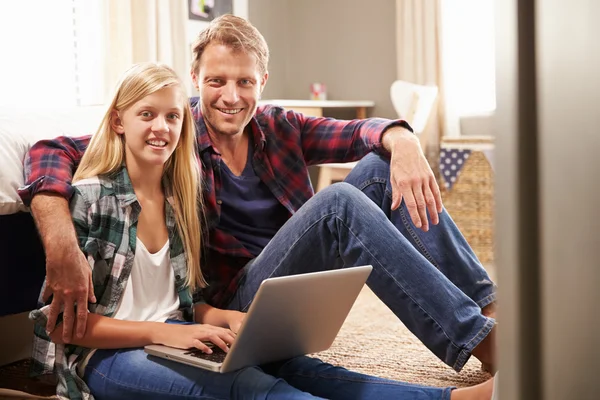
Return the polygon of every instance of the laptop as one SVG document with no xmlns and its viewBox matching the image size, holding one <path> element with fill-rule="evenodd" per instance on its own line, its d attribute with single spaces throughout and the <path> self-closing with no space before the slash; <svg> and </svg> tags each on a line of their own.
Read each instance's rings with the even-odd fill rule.
<svg viewBox="0 0 600 400">
<path fill-rule="evenodd" d="M 327 350 L 332 344 L 345 320 L 373 267 L 369 265 L 335 270 L 301 274 L 267 279 L 262 282 L 233 344 L 227 354 L 216 346 L 212 346 L 213 354 L 206 354 L 197 349 L 183 350 L 161 345 L 145 345 L 145 351 L 150 355 L 222 373 L 233 371 L 249 366 L 254 366 Z"/>
</svg>

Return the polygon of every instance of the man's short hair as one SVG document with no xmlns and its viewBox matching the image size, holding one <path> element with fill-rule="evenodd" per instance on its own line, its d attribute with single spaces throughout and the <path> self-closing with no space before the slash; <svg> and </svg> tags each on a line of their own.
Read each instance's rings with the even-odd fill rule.
<svg viewBox="0 0 600 400">
<path fill-rule="evenodd" d="M 255 56 L 261 75 L 266 74 L 269 57 L 269 50 L 266 41 L 260 32 L 251 24 L 246 20 L 242 18 L 227 14 L 212 20 L 207 28 L 199 33 L 198 37 L 192 47 L 192 52 L 193 58 L 192 65 L 193 71 L 197 72 L 200 64 L 200 60 L 203 53 L 207 46 L 212 43 L 221 44 L 226 46 L 236 51 L 241 51 Z"/>
</svg>

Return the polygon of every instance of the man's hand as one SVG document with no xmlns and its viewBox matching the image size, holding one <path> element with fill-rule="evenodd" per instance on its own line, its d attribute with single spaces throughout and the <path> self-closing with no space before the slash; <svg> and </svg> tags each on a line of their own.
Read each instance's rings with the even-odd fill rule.
<svg viewBox="0 0 600 400">
<path fill-rule="evenodd" d="M 46 329 L 49 333 L 54 330 L 59 313 L 63 311 L 62 339 L 64 343 L 70 343 L 74 328 L 77 338 L 82 338 L 85 332 L 88 310 L 87 304 L 89 299 L 92 304 L 96 302 L 93 289 L 91 269 L 84 255 L 78 247 L 74 248 L 70 247 L 57 249 L 60 253 L 56 255 L 52 251 L 48 252 L 46 267 L 46 283 L 42 299 L 46 301 L 52 296 Z M 77 309 L 75 320 L 75 308 Z"/>
<path fill-rule="evenodd" d="M 416 227 L 428 232 L 429 224 L 427 216 L 428 210 L 432 225 L 436 225 L 439 221 L 438 214 L 442 212 L 442 200 L 438 184 L 421 148 L 417 137 L 409 131 L 401 127 L 392 127 L 385 132 L 382 139 L 383 146 L 391 153 L 390 168 L 390 176 L 392 187 L 392 210 L 398 209 L 403 199 L 413 222 Z"/>
<path fill-rule="evenodd" d="M 67 200 L 55 195 L 45 193 L 36 195 L 32 200 L 31 209 L 46 252 L 46 284 L 43 295 L 44 302 L 53 295 L 46 329 L 49 333 L 54 330 L 59 313 L 63 310 L 63 341 L 68 344 L 71 340 L 74 326 L 78 338 L 82 338 L 85 332 L 88 311 L 87 306 L 88 301 L 95 303 L 96 299 L 94 294 L 90 267 L 84 255 L 79 249 L 69 209 Z M 75 322 L 75 305 L 77 309 Z"/>
</svg>

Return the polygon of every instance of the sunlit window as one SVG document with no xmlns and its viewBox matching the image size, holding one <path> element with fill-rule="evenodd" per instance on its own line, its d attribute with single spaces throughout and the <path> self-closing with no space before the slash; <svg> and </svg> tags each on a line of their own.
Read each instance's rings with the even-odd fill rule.
<svg viewBox="0 0 600 400">
<path fill-rule="evenodd" d="M 26 1 L 0 1 L 0 52 L 2 61 L 0 65 L 0 106 L 42 105 L 55 106 L 72 106 L 97 104 L 101 102 L 103 93 L 103 48 L 101 32 L 102 18 L 99 0 L 30 0 Z"/>
<path fill-rule="evenodd" d="M 455 118 L 488 113 L 496 109 L 495 88 L 495 59 L 494 28 L 494 0 L 442 0 L 442 20 L 443 62 L 444 86 L 446 94 L 446 100 L 449 111 Z"/>
</svg>

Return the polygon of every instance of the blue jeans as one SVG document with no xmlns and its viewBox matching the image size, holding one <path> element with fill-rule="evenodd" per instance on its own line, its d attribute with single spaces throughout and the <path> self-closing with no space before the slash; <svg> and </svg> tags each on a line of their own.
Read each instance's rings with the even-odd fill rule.
<svg viewBox="0 0 600 400">
<path fill-rule="evenodd" d="M 483 308 L 496 300 L 496 288 L 469 245 L 448 213 L 445 209 L 439 216 L 440 221 L 438 225 L 429 224 L 429 231 L 426 233 L 414 226 L 404 202 L 397 210 L 391 211 L 392 195 L 391 184 L 389 180 L 389 162 L 375 153 L 371 153 L 362 159 L 350 173 L 345 181 L 358 188 L 377 204 L 403 236 L 432 264 L 437 268 L 455 285 Z"/>
<path fill-rule="evenodd" d="M 141 348 L 116 350 L 97 350 L 89 361 L 84 374 L 84 380 L 97 400 L 122 400 L 139 399 L 148 400 L 179 399 L 275 399 L 292 400 L 325 398 L 330 399 L 436 399 L 449 400 L 451 388 L 430 388 L 378 378 L 356 373 L 324 363 L 317 359 L 304 356 L 282 362 L 269 364 L 259 367 L 250 367 L 224 374 L 201 369 L 147 355 Z"/>
<path fill-rule="evenodd" d="M 246 278 L 229 305 L 230 309 L 247 310 L 261 282 L 266 278 L 368 264 L 374 266 L 366 284 L 422 342 L 439 358 L 457 371 L 461 370 L 469 358 L 473 349 L 488 335 L 495 321 L 482 315 L 481 309 L 495 300 L 495 286 L 446 211 L 441 212 L 439 225 L 433 227 L 426 233 L 414 227 L 404 204 L 397 210 L 392 212 L 388 162 L 374 153 L 362 159 L 346 179 L 347 183 L 337 183 L 319 192 L 297 211 L 278 232 L 259 255 L 246 265 Z"/>
</svg>

